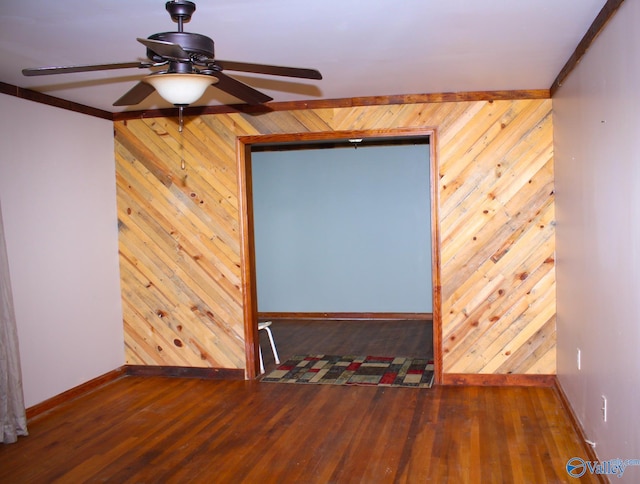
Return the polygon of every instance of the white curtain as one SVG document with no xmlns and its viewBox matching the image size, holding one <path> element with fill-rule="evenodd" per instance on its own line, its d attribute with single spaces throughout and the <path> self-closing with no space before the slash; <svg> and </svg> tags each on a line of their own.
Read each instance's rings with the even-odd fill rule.
<svg viewBox="0 0 640 484">
<path fill-rule="evenodd" d="M 13 303 L 2 215 L 1 204 L 0 207 L 0 443 L 14 443 L 19 435 L 27 435 L 27 430 L 19 355 L 17 331 Z"/>
</svg>

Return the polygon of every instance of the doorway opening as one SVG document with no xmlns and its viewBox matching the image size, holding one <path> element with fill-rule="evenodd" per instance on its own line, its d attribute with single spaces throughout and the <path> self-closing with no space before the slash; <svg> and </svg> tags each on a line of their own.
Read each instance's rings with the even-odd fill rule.
<svg viewBox="0 0 640 484">
<path fill-rule="evenodd" d="M 248 379 L 257 377 L 259 335 L 257 329 L 258 320 L 288 318 L 296 320 L 295 324 L 287 326 L 294 339 L 306 331 L 306 338 L 318 342 L 318 328 L 332 329 L 334 340 L 348 341 L 347 327 L 355 342 L 367 333 L 388 346 L 394 328 L 404 328 L 406 334 L 416 334 L 428 327 L 430 347 L 421 349 L 425 353 L 404 356 L 434 356 L 435 384 L 440 381 L 441 370 L 440 313 L 437 200 L 435 187 L 437 170 L 433 129 L 400 129 L 254 136 L 238 138 L 243 283 L 245 302 L 245 343 Z M 335 161 L 336 169 L 325 165 L 320 172 L 313 172 L 314 161 L 305 164 L 304 160 L 328 149 L 360 152 L 353 162 Z M 298 150 L 272 176 L 285 178 L 265 199 L 265 177 L 269 177 L 268 163 L 294 150 Z M 422 165 L 390 160 L 388 149 L 422 150 Z M 417 203 L 402 192 L 422 181 L 423 192 Z M 354 218 L 341 217 L 340 209 L 356 203 Z M 343 189 L 324 183 L 319 173 L 332 179 L 340 178 Z M 337 275 L 339 279 L 354 279 L 343 284 L 333 284 L 330 278 Z M 269 215 L 270 196 L 279 203 Z M 333 231 L 341 238 L 356 236 L 355 240 L 334 240 Z M 284 231 L 304 225 L 301 230 L 281 236 Z M 351 226 L 347 230 L 333 229 L 331 224 Z M 376 156 L 388 157 L 376 165 Z M 324 211 L 320 214 L 314 212 L 316 205 Z M 305 187 L 305 175 L 312 177 Z M 395 339 L 402 348 L 402 337 Z M 334 193 L 322 193 L 325 188 Z M 299 278 L 312 276 L 303 282 Z"/>
</svg>

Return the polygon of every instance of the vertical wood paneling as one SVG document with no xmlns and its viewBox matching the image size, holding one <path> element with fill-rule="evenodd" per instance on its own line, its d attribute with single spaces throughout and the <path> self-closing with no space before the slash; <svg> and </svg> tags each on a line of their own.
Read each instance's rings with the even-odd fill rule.
<svg viewBox="0 0 640 484">
<path fill-rule="evenodd" d="M 115 122 L 120 253 L 127 364 L 245 368 L 242 283 L 241 276 L 236 140 L 238 136 L 273 134 L 430 127 L 437 131 L 438 184 L 441 270 L 443 368 L 445 373 L 555 373 L 555 259 L 551 100 L 520 100 L 406 104 L 272 112 L 255 115 L 239 113 L 206 115 L 186 119 L 184 133 L 179 133 L 174 119 L 157 118 Z M 187 170 L 179 169 L 184 158 Z"/>
</svg>

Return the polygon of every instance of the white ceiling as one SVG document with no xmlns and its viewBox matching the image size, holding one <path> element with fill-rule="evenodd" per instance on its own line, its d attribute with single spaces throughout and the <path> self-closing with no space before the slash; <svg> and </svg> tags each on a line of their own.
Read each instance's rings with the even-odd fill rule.
<svg viewBox="0 0 640 484">
<path fill-rule="evenodd" d="M 196 0 L 197 10 L 184 30 L 207 35 L 215 41 L 216 56 L 221 59 L 319 69 L 325 78 L 319 82 L 226 72 L 273 97 L 275 101 L 286 101 L 450 92 L 532 89 L 548 89 L 607 0 Z M 0 2 L 0 81 L 39 91 L 64 99 L 113 112 L 122 110 L 111 105 L 148 71 L 133 69 L 24 78 L 20 70 L 27 67 L 142 61 L 146 49 L 135 38 L 177 29 L 161 0 L 16 0 Z M 212 87 L 196 105 L 210 105 L 239 102 Z M 144 102 L 127 110 L 170 107 L 155 93 Z"/>
</svg>

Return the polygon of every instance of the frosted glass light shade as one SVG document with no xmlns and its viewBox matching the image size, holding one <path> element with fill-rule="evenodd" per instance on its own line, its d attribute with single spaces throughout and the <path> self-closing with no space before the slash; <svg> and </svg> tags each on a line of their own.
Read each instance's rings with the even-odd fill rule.
<svg viewBox="0 0 640 484">
<path fill-rule="evenodd" d="M 166 74 L 157 74 L 148 76 L 143 80 L 153 86 L 158 92 L 162 98 L 174 105 L 188 105 L 194 103 L 202 96 L 209 85 L 216 83 L 218 79 L 209 75 L 199 74 L 170 73 Z"/>
</svg>

